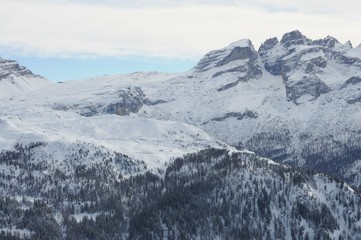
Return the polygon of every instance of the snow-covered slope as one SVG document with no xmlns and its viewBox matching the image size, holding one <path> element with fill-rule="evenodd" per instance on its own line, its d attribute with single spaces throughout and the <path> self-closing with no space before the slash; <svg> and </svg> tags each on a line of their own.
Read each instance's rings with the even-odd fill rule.
<svg viewBox="0 0 361 240">
<path fill-rule="evenodd" d="M 101 79 L 68 82 L 51 85 L 26 96 L 3 100 L 4 106 L 0 120 L 0 143 L 1 149 L 10 150 L 17 144 L 27 145 L 34 142 L 55 143 L 70 145 L 76 143 L 90 144 L 127 155 L 133 159 L 144 161 L 150 169 L 163 168 L 170 159 L 211 147 L 216 148 L 229 148 L 227 145 L 215 139 L 200 129 L 186 123 L 138 117 L 134 114 L 143 104 L 143 95 L 140 88 L 131 86 L 141 74 L 135 74 L 128 76 L 130 81 L 119 81 L 117 77 L 108 81 Z M 162 79 L 168 75 L 160 74 L 146 74 L 154 77 L 153 81 L 157 82 L 156 78 Z M 66 156 L 69 152 L 64 147 L 62 155 Z M 63 161 L 60 157 L 57 161 Z"/>
<path fill-rule="evenodd" d="M 48 80 L 38 75 L 34 74 L 23 66 L 19 66 L 17 62 L 12 60 L 8 60 L 0 58 L 0 98 L 8 98 L 28 93 L 28 92 L 36 90 L 50 84 Z"/>
<path fill-rule="evenodd" d="M 27 145 L 36 142 L 65 144 L 61 151 L 57 150 L 57 155 L 64 156 L 68 154 L 67 145 L 71 146 L 72 144 L 79 143 L 89 144 L 124 154 L 134 159 L 140 160 L 145 162 L 149 168 L 163 168 L 165 164 L 172 158 L 182 156 L 188 153 L 211 147 L 216 148 L 222 148 L 227 147 L 227 145 L 211 137 L 203 131 L 190 125 L 178 122 L 164 121 L 133 117 L 112 115 L 110 116 L 98 116 L 86 118 L 64 117 L 59 114 L 57 118 L 45 115 L 43 120 L 31 120 L 24 117 L 3 117 L 0 121 L 0 144 L 4 150 L 12 149 L 17 144 Z M 56 161 L 64 161 L 60 156 Z"/>
</svg>

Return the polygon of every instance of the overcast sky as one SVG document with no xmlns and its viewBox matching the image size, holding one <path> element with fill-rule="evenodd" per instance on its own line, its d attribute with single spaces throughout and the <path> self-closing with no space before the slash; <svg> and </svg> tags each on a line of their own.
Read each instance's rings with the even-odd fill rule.
<svg viewBox="0 0 361 240">
<path fill-rule="evenodd" d="M 154 0 L 150 1 L 142 0 L 123 1 L 105 0 L 0 0 L 0 56 L 13 57 L 20 59 L 37 60 L 71 59 L 73 61 L 94 61 L 98 59 L 123 59 L 137 59 L 149 61 L 153 59 L 165 63 L 164 68 L 154 70 L 167 70 L 167 62 L 172 62 L 172 70 L 178 70 L 175 63 L 180 62 L 179 70 L 184 70 L 196 62 L 202 55 L 211 50 L 223 47 L 236 40 L 247 38 L 252 40 L 257 49 L 265 39 L 275 36 L 281 38 L 284 33 L 297 29 L 311 39 L 323 38 L 330 34 L 343 43 L 350 39 L 354 46 L 361 44 L 361 1 L 353 0 L 286 0 L 225 0 L 221 1 L 211 0 Z M 143 70 L 141 62 L 138 70 Z M 127 72 L 126 68 L 118 72 Z"/>
</svg>

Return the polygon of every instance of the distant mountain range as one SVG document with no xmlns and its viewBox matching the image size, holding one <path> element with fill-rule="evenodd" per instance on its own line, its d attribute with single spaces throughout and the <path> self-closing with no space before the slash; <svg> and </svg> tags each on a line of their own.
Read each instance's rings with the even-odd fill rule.
<svg viewBox="0 0 361 240">
<path fill-rule="evenodd" d="M 265 41 L 257 51 L 249 40 L 240 40 L 224 48 L 207 53 L 194 68 L 184 73 L 168 74 L 155 72 L 126 74 L 59 83 L 52 83 L 12 61 L 0 59 L 0 96 L 1 100 L 0 123 L 0 179 L 0 236 L 4 238 L 71 239 L 316 239 L 361 239 L 361 201 L 358 190 L 361 186 L 361 46 L 354 48 L 350 42 L 342 44 L 332 37 L 316 40 L 309 39 L 298 31 L 285 33 L 282 39 L 272 38 Z"/>
</svg>

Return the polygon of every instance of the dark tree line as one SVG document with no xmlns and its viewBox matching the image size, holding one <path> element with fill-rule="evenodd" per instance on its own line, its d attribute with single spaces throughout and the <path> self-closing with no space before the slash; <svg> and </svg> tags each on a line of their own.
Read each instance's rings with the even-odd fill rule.
<svg viewBox="0 0 361 240">
<path fill-rule="evenodd" d="M 151 172 L 134 171 L 131 177 L 119 176 L 119 172 L 114 172 L 112 162 L 118 164 L 125 170 L 120 173 L 127 174 L 133 163 L 124 155 L 111 155 L 100 151 L 93 153 L 82 148 L 71 156 L 75 165 L 71 174 L 60 169 L 54 169 L 35 158 L 41 166 L 34 168 L 17 166 L 27 161 L 34 163 L 32 150 L 44 146 L 41 144 L 33 148 L 18 146 L 12 151 L 0 153 L 0 163 L 13 168 L 13 172 L 3 172 L 1 176 L 1 187 L 3 195 L 0 199 L 0 228 L 27 229 L 30 233 L 29 239 L 161 239 L 166 236 L 170 239 L 213 239 L 217 237 L 221 239 L 285 239 L 290 236 L 294 239 L 330 239 L 333 232 L 340 232 L 339 239 L 352 239 L 361 236 L 361 229 L 356 223 L 361 219 L 360 197 L 349 189 L 342 181 L 317 173 L 275 164 L 249 153 L 238 153 L 230 154 L 227 150 L 210 149 L 175 159 L 166 169 L 163 177 Z M 93 165 L 81 165 L 81 160 L 93 155 L 104 160 Z M 20 239 L 16 233 L 0 231 L 1 239 Z M 307 190 L 311 188 L 324 195 L 327 202 L 321 202 Z M 41 174 L 38 169 L 44 169 L 52 174 Z M 22 176 L 17 175 L 16 171 L 21 172 Z M 12 188 L 16 182 L 18 188 Z M 23 196 L 22 200 L 14 196 Z M 81 220 L 78 216 L 84 216 Z"/>
</svg>

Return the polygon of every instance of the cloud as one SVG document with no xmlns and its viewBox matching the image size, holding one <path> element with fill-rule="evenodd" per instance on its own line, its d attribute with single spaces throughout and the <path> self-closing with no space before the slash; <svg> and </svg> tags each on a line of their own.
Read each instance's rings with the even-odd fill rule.
<svg viewBox="0 0 361 240">
<path fill-rule="evenodd" d="M 41 0 L 30 1 L 14 0 L 0 0 L 1 4 L 0 13 L 3 19 L 0 23 L 0 44 L 3 50 L 25 55 L 73 57 L 120 56 L 139 56 L 177 58 L 183 59 L 198 58 L 210 50 L 223 47 L 231 42 L 244 38 L 250 38 L 256 46 L 268 38 L 274 36 L 281 37 L 284 32 L 298 29 L 310 38 L 322 38 L 328 35 L 332 35 L 342 41 L 351 40 L 356 44 L 361 43 L 361 36 L 356 33 L 361 27 L 361 17 L 357 14 L 352 14 L 361 8 L 359 1 L 351 1 L 347 0 L 342 3 L 330 0 L 327 6 L 321 7 L 324 1 L 318 0 L 291 1 L 280 0 L 276 3 L 264 0 L 226 1 L 222 2 L 209 0 L 199 0 L 195 1 L 183 0 L 176 3 L 161 0 L 149 1 L 140 0 L 130 1 L 66 0 L 49 1 Z M 343 6 L 349 1 L 351 8 Z"/>
<path fill-rule="evenodd" d="M 144 7 L 144 8 L 157 6 L 157 8 L 162 7 L 180 7 L 197 5 L 198 6 L 234 6 L 251 7 L 261 9 L 268 11 L 295 11 L 308 13 L 312 12 L 319 13 L 338 13 L 336 14 L 344 13 L 359 13 L 359 9 L 361 8 L 361 1 L 347 0 L 342 1 L 336 0 L 296 0 L 292 1 L 286 0 L 279 0 L 275 1 L 269 0 L 172 0 L 134 0 L 130 1 L 120 0 L 53 0 L 53 2 L 62 2 L 73 3 L 110 5 L 124 7 Z M 34 1 L 51 2 L 51 0 L 36 0 Z M 23 0 L 14 0 L 17 1 L 25 1 Z"/>
</svg>

